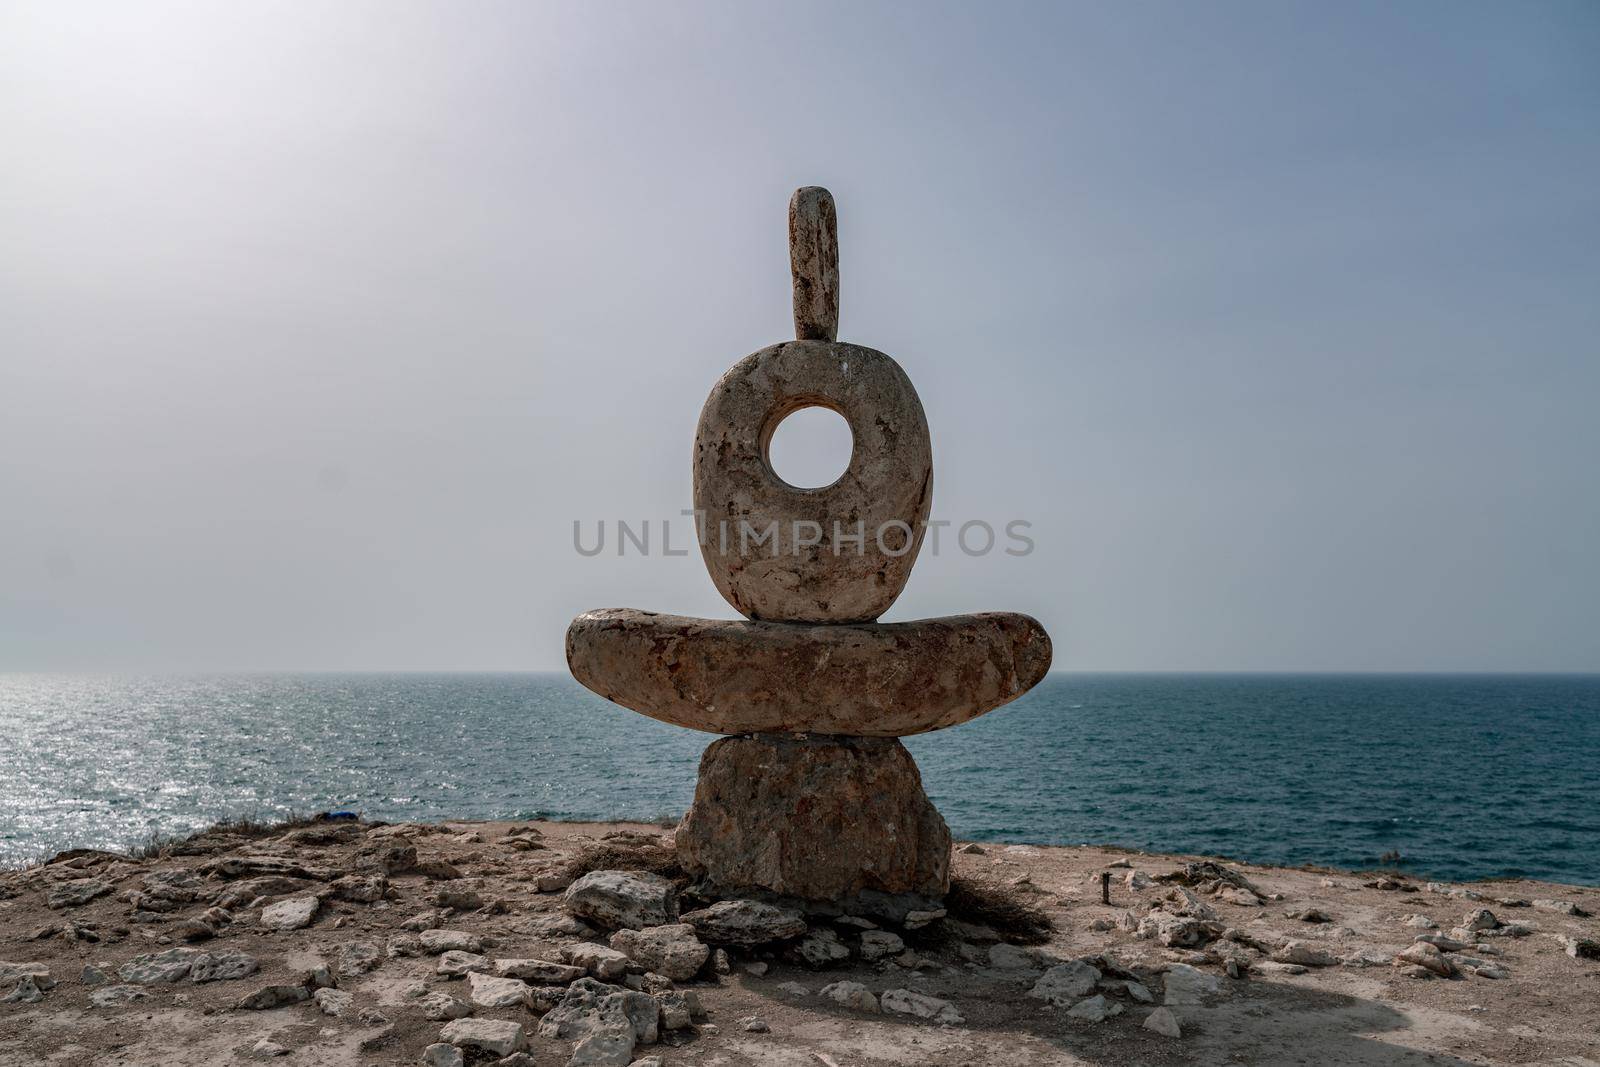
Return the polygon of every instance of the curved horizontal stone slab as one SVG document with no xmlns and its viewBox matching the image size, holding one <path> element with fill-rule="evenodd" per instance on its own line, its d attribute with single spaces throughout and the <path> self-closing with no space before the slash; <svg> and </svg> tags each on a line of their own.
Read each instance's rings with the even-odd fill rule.
<svg viewBox="0 0 1600 1067">
<path fill-rule="evenodd" d="M 569 668 L 580 682 L 606 699 L 661 721 L 714 733 L 730 734 L 799 732 L 882 737 L 906 736 L 960 724 L 1015 699 L 1042 679 L 1051 662 L 1051 641 L 1042 626 L 1029 616 L 1013 613 L 984 613 L 888 624 L 822 625 L 700 619 L 631 609 L 601 609 L 577 617 L 568 629 L 566 645 Z"/>
</svg>

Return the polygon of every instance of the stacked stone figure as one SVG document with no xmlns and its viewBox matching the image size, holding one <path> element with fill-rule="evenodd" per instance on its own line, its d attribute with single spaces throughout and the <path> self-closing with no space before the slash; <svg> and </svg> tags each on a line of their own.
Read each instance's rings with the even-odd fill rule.
<svg viewBox="0 0 1600 1067">
<path fill-rule="evenodd" d="M 918 397 L 902 368 L 885 353 L 836 340 L 840 299 L 834 200 L 824 188 L 797 190 L 788 209 L 796 339 L 765 348 L 741 360 L 717 382 L 701 414 L 694 448 L 693 483 L 701 550 L 714 584 L 744 620 L 707 620 L 628 609 L 594 610 L 575 619 L 567 634 L 567 660 L 576 679 L 610 701 L 665 722 L 728 736 L 713 743 L 702 757 L 694 803 L 676 835 L 680 861 L 708 895 L 781 897 L 817 910 L 850 909 L 894 918 L 936 905 L 948 889 L 950 835 L 900 737 L 959 724 L 1015 699 L 1043 678 L 1051 661 L 1051 642 L 1037 620 L 1017 613 L 984 613 L 889 624 L 875 622 L 902 591 L 920 547 L 931 503 L 932 461 L 928 426 Z M 849 467 L 833 485 L 798 489 L 775 475 L 767 451 L 774 430 L 787 415 L 814 405 L 843 415 L 855 436 Z"/>
</svg>

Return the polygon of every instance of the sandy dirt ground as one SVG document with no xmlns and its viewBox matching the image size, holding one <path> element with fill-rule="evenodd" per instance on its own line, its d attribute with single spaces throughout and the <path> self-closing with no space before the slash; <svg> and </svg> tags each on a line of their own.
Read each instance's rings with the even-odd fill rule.
<svg viewBox="0 0 1600 1067">
<path fill-rule="evenodd" d="M 1587 956 L 1600 929 L 1600 889 L 1523 881 L 1443 885 L 1384 875 L 1225 865 L 1248 890 L 1184 865 L 1203 859 L 1113 850 L 959 843 L 952 861 L 957 878 L 1044 914 L 1054 927 L 1042 944 L 1008 944 L 1026 936 L 995 915 L 956 912 L 913 930 L 880 923 L 907 947 L 870 963 L 860 958 L 861 924 L 826 921 L 853 956 L 824 970 L 799 961 L 792 942 L 730 952 L 676 987 L 696 993 L 705 1015 L 630 1053 L 669 1066 L 849 1067 L 1000 1064 L 1552 1064 L 1600 1066 L 1600 960 Z M 606 943 L 607 932 L 576 925 L 564 909 L 562 888 L 585 869 L 649 866 L 670 853 L 671 830 L 634 824 L 462 823 L 378 827 L 330 823 L 284 829 L 220 828 L 141 860 L 85 851 L 0 878 L 0 1064 L 126 1067 L 273 1062 L 317 1066 L 420 1064 L 446 1022 L 424 1016 L 425 995 L 440 989 L 467 999 L 467 980 L 440 975 L 440 953 L 415 950 L 421 929 L 449 930 L 483 941 L 482 957 L 559 961 L 574 942 Z M 546 998 L 508 1007 L 474 1007 L 472 1018 L 517 1021 L 527 1034 L 524 1064 L 567 1065 L 575 1042 L 538 1033 Z M 944 1021 L 838 1003 L 819 991 L 839 981 L 857 981 L 886 1006 L 901 989 L 949 1002 Z M 1094 1022 L 1077 996 L 1044 1000 L 1036 992 L 1073 960 L 1088 960 L 1100 975 L 1098 1007 L 1116 1014 Z M 347 998 L 336 1016 L 309 998 L 266 1009 L 240 1006 L 266 986 L 309 991 L 324 963 Z M 209 953 L 223 977 L 201 982 L 182 952 L 176 981 L 154 981 L 132 961 L 180 948 Z M 310 899 L 316 910 L 301 929 L 270 929 L 265 912 L 274 902 Z M 1419 935 L 1450 944 L 1441 954 L 1448 978 L 1393 957 L 1402 952 L 1433 962 Z M 1182 1030 L 1175 1038 L 1143 1024 L 1164 1006 Z M 499 1055 L 467 1049 L 467 1064 L 499 1062 Z M 1102 874 L 1109 874 L 1110 904 L 1102 903 Z"/>
</svg>

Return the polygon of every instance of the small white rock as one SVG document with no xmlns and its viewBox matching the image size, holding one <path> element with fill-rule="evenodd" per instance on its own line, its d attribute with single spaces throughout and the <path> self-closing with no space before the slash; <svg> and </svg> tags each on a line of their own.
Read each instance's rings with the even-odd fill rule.
<svg viewBox="0 0 1600 1067">
<path fill-rule="evenodd" d="M 1121 1004 L 1109 1001 L 1102 995 L 1097 994 L 1079 1002 L 1066 1012 L 1067 1016 L 1082 1021 L 1097 1023 L 1119 1014 L 1124 1010 Z"/>
<path fill-rule="evenodd" d="M 305 895 L 285 899 L 269 905 L 262 910 L 260 918 L 262 925 L 275 931 L 290 931 L 303 928 L 310 925 L 314 919 L 320 906 L 320 900 L 314 895 Z"/>
<path fill-rule="evenodd" d="M 1145 1028 L 1167 1037 L 1176 1039 L 1181 1037 L 1181 1028 L 1179 1022 L 1173 1012 L 1168 1008 L 1164 1006 L 1157 1008 L 1148 1015 L 1141 1025 Z"/>
</svg>

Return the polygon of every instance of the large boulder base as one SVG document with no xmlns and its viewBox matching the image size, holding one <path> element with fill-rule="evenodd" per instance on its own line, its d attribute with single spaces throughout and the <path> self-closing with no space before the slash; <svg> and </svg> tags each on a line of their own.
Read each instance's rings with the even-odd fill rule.
<svg viewBox="0 0 1600 1067">
<path fill-rule="evenodd" d="M 924 793 L 916 764 L 899 740 L 851 737 L 801 738 L 759 734 L 714 741 L 702 758 L 694 803 L 677 832 L 677 851 L 683 869 L 722 896 L 768 895 L 835 904 L 864 900 L 886 903 L 943 898 L 949 886 L 950 835 L 946 824 Z"/>
</svg>

